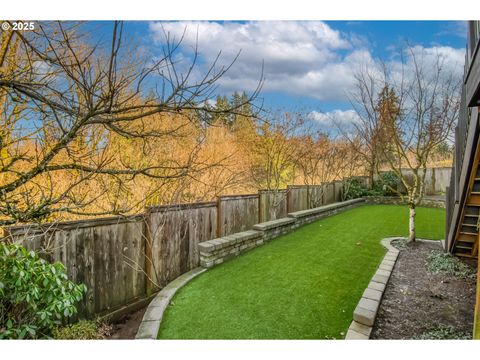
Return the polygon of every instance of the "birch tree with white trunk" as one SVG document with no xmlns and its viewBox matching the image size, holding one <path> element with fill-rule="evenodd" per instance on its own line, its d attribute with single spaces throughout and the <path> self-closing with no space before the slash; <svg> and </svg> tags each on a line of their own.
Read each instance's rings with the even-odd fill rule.
<svg viewBox="0 0 480 360">
<path fill-rule="evenodd" d="M 450 66 L 445 66 L 447 58 L 439 53 L 433 55 L 415 47 L 407 47 L 401 54 L 400 60 L 373 65 L 375 69 L 364 67 L 356 76 L 357 93 L 351 98 L 359 100 L 355 104 L 355 109 L 359 117 L 364 120 L 357 123 L 357 131 L 364 132 L 361 124 L 370 124 L 369 119 L 375 119 L 382 139 L 381 153 L 387 167 L 397 175 L 405 190 L 393 189 L 409 206 L 409 242 L 415 241 L 416 237 L 415 219 L 417 206 L 421 203 L 425 192 L 425 176 L 428 163 L 434 153 L 449 137 L 455 125 L 459 110 L 460 98 L 459 94 L 461 79 Z"/>
</svg>

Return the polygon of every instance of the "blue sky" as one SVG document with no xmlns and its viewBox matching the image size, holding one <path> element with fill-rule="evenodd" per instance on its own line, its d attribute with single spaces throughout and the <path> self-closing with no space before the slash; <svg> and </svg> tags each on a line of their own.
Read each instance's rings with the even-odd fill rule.
<svg viewBox="0 0 480 360">
<path fill-rule="evenodd" d="M 240 56 L 233 67 L 221 81 L 219 91 L 228 95 L 235 91 L 253 91 L 258 82 L 263 61 L 265 82 L 261 95 L 266 107 L 322 113 L 335 113 L 340 116 L 351 117 L 351 107 L 348 101 L 348 92 L 352 89 L 353 69 L 363 63 L 367 63 L 379 58 L 393 62 L 398 61 L 398 51 L 406 42 L 428 53 L 440 52 L 447 57 L 450 68 L 461 76 L 466 38 L 466 23 L 455 21 L 268 21 L 259 22 L 241 21 L 236 22 L 174 21 L 160 22 L 137 21 L 125 23 L 125 32 L 129 38 L 139 42 L 143 51 L 152 56 L 158 55 L 164 40 L 164 30 L 178 38 L 186 31 L 182 47 L 177 54 L 179 61 L 188 63 L 192 53 L 191 49 L 198 38 L 200 65 L 197 69 L 198 77 L 222 50 L 220 63 L 228 64 L 240 50 Z M 108 36 L 109 23 L 92 23 L 88 25 L 94 29 L 96 37 Z"/>
</svg>

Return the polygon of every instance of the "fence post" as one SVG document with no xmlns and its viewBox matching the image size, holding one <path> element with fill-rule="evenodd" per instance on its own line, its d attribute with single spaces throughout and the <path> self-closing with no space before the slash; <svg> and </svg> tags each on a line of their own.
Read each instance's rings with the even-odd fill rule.
<svg viewBox="0 0 480 360">
<path fill-rule="evenodd" d="M 287 185 L 287 192 L 286 196 L 287 206 L 287 214 L 291 212 L 292 212 L 291 200 L 291 196 L 290 185 Z"/>
<path fill-rule="evenodd" d="M 218 238 L 222 237 L 222 220 L 221 222 L 222 217 L 221 210 L 221 197 L 219 196 L 218 195 L 216 203 L 217 213 L 217 222 L 216 237 Z"/>
<path fill-rule="evenodd" d="M 310 201 L 311 194 L 310 193 L 310 185 L 307 184 L 307 209 L 311 209 L 312 207 L 312 205 Z"/>
<path fill-rule="evenodd" d="M 321 192 L 321 201 L 322 205 L 325 205 L 325 194 L 326 188 L 324 183 L 322 182 L 320 186 Z"/>
<path fill-rule="evenodd" d="M 435 195 L 436 191 L 436 172 L 434 167 L 432 167 L 431 181 L 432 183 L 432 195 Z"/>
<path fill-rule="evenodd" d="M 156 285 L 152 282 L 153 276 L 153 250 L 151 226 L 151 212 L 149 207 L 146 207 L 144 212 L 143 231 L 143 235 L 145 244 L 144 248 L 144 252 L 145 260 L 144 258 L 145 284 L 145 292 L 147 297 L 151 295 Z"/>
<path fill-rule="evenodd" d="M 258 190 L 259 199 L 258 200 L 258 207 L 259 205 L 258 214 L 258 218 L 259 216 L 258 222 L 261 223 L 263 219 L 262 208 L 262 195 L 261 190 Z"/>
</svg>

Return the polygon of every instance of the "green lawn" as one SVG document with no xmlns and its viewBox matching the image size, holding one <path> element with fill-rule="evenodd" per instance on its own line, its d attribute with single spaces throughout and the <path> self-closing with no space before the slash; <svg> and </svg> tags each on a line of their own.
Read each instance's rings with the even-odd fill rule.
<svg viewBox="0 0 480 360">
<path fill-rule="evenodd" d="M 343 338 L 352 318 L 353 311 L 365 288 L 383 257 L 385 250 L 378 242 L 383 238 L 393 236 L 406 236 L 408 228 L 408 207 L 391 205 L 371 205 L 356 208 L 302 227 L 292 233 L 273 240 L 267 244 L 212 269 L 193 280 L 178 292 L 165 313 L 158 337 L 162 339 L 308 339 Z M 417 208 L 417 236 L 421 238 L 440 239 L 444 237 L 445 213 L 444 209 Z"/>
</svg>

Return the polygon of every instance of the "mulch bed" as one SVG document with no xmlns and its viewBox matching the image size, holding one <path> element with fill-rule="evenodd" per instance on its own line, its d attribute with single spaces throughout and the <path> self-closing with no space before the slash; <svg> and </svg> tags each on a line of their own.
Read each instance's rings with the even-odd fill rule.
<svg viewBox="0 0 480 360">
<path fill-rule="evenodd" d="M 110 334 L 106 339 L 134 339 L 138 330 L 140 324 L 142 320 L 147 307 L 145 307 L 135 312 L 125 316 L 121 319 L 112 324 L 112 330 Z"/>
<path fill-rule="evenodd" d="M 476 283 L 475 279 L 463 279 L 445 275 L 428 273 L 426 267 L 426 259 L 431 250 L 442 250 L 441 242 L 422 242 L 418 241 L 401 250 L 397 261 L 385 291 L 373 329 L 371 339 L 409 339 L 416 338 L 425 333 L 436 329 L 442 326 L 451 326 L 457 331 L 462 333 L 471 334 L 473 326 Z M 469 261 L 470 265 L 474 266 L 475 262 Z"/>
</svg>

